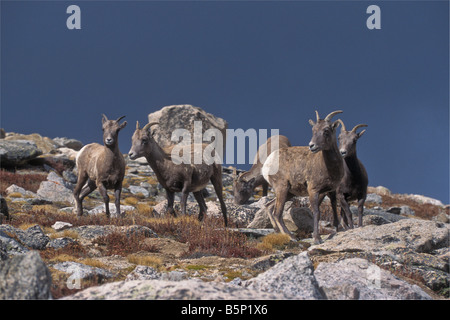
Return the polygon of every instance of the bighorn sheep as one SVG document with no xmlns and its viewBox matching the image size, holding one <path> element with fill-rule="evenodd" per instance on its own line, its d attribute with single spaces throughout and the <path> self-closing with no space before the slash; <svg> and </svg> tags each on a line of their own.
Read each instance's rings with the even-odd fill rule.
<svg viewBox="0 0 450 320">
<path fill-rule="evenodd" d="M 103 139 L 104 145 L 93 143 L 87 145 L 82 148 L 77 155 L 76 162 L 78 173 L 78 180 L 73 193 L 78 217 L 83 214 L 82 202 L 85 197 L 97 188 L 102 196 L 105 203 L 105 210 L 107 217 L 110 217 L 109 202 L 109 197 L 107 193 L 107 189 L 114 189 L 115 197 L 115 203 L 117 215 L 121 215 L 120 208 L 120 198 L 125 170 L 125 161 L 119 149 L 118 142 L 118 137 L 119 131 L 125 127 L 127 123 L 126 121 L 121 124 L 119 122 L 124 116 L 121 117 L 116 120 L 110 120 L 103 114 L 102 119 Z"/>
<path fill-rule="evenodd" d="M 341 212 L 344 222 L 344 227 L 348 228 L 348 221 L 351 229 L 353 226 L 352 214 L 348 202 L 352 200 L 358 200 L 358 226 L 362 227 L 362 220 L 365 198 L 366 200 L 368 181 L 368 176 L 365 168 L 361 162 L 357 157 L 356 150 L 356 143 L 366 130 L 357 133 L 356 130 L 361 127 L 367 127 L 367 124 L 357 124 L 351 131 L 347 131 L 343 122 L 339 119 L 341 126 L 341 131 L 338 138 L 339 144 L 339 149 L 341 154 L 344 159 L 344 176 L 337 190 L 337 196 L 341 206 Z"/>
<path fill-rule="evenodd" d="M 236 204 L 241 205 L 245 203 L 252 195 L 255 188 L 262 185 L 263 191 L 263 196 L 267 196 L 268 188 L 268 183 L 261 174 L 261 169 L 264 162 L 261 162 L 261 155 L 266 159 L 269 154 L 278 149 L 287 147 L 291 147 L 291 144 L 287 137 L 280 135 L 278 136 L 270 137 L 265 143 L 260 146 L 254 159 L 254 163 L 250 170 L 240 174 L 234 177 L 233 186 L 234 200 Z M 274 138 L 278 139 L 278 144 L 271 145 Z"/>
<path fill-rule="evenodd" d="M 335 191 L 341 182 L 344 170 L 342 157 L 339 152 L 335 134 L 339 121 L 330 122 L 331 118 L 343 111 L 335 111 L 327 115 L 324 119 L 320 119 L 316 110 L 316 124 L 312 120 L 308 120 L 312 127 L 312 138 L 308 147 L 298 146 L 280 149 L 272 153 L 267 159 L 262 168 L 262 174 L 272 187 L 276 195 L 273 213 L 268 210 L 271 223 L 277 231 L 288 234 L 294 240 L 293 236 L 284 224 L 282 217 L 285 202 L 294 196 L 309 196 L 310 203 L 314 216 L 314 226 L 313 237 L 315 243 L 320 243 L 319 228 L 319 222 L 320 216 L 319 205 L 325 194 L 329 194 L 333 209 L 334 224 L 336 228 L 338 223 L 337 216 Z"/>
<path fill-rule="evenodd" d="M 129 152 L 130 159 L 135 159 L 144 156 L 156 175 L 158 181 L 166 191 L 168 203 L 168 212 L 175 216 L 177 216 L 173 207 L 175 192 L 182 192 L 181 205 L 182 214 L 186 214 L 186 203 L 189 192 L 193 192 L 195 198 L 199 205 L 200 210 L 198 220 L 203 220 L 204 215 L 207 211 L 207 207 L 203 196 L 202 191 L 211 180 L 220 203 L 225 225 L 227 227 L 227 210 L 223 199 L 222 190 L 222 168 L 219 163 L 205 164 L 207 163 L 196 164 L 174 163 L 171 158 L 171 147 L 163 149 L 158 145 L 152 136 L 150 129 L 152 125 L 159 124 L 156 122 L 147 123 L 141 130 L 139 127 L 139 122 L 137 122 L 136 129 L 132 137 L 132 146 Z M 195 148 L 191 145 L 191 151 Z M 202 145 L 203 148 L 208 145 Z"/>
</svg>

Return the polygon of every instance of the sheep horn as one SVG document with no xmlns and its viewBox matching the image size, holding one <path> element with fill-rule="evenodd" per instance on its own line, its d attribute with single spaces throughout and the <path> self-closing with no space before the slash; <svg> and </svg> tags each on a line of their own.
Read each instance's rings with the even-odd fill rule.
<svg viewBox="0 0 450 320">
<path fill-rule="evenodd" d="M 327 115 L 324 120 L 326 121 L 330 121 L 333 116 L 340 113 L 344 113 L 343 112 L 342 110 L 336 110 L 338 111 L 334 111 Z"/>
<path fill-rule="evenodd" d="M 341 124 L 341 130 L 343 131 L 347 131 L 345 126 L 342 120 L 340 119 L 336 120 Z"/>
<path fill-rule="evenodd" d="M 152 122 L 147 124 L 143 127 L 144 132 L 145 131 L 147 131 L 150 127 L 154 125 L 159 124 L 159 122 Z"/>
<path fill-rule="evenodd" d="M 355 126 L 351 131 L 352 132 L 356 132 L 357 129 L 361 127 L 366 127 L 369 125 L 363 124 L 359 124 Z"/>
<path fill-rule="evenodd" d="M 139 121 L 137 121 L 136 126 L 136 130 L 140 129 L 139 126 Z"/>
<path fill-rule="evenodd" d="M 105 114 L 102 114 L 102 120 L 103 122 L 108 121 L 108 119 Z"/>
<path fill-rule="evenodd" d="M 122 116 L 115 121 L 118 122 L 126 116 Z"/>
<path fill-rule="evenodd" d="M 316 121 L 317 123 L 320 119 L 318 111 L 317 110 L 315 111 L 316 115 Z"/>
</svg>

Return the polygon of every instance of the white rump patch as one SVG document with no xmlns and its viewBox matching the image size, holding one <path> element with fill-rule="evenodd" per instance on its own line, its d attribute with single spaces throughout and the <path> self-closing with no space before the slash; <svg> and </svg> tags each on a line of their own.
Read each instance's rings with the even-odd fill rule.
<svg viewBox="0 0 450 320">
<path fill-rule="evenodd" d="M 269 178 L 269 176 L 277 173 L 279 168 L 279 150 L 276 150 L 270 154 L 267 158 L 261 170 L 261 172 L 265 180 L 270 183 Z"/>
</svg>

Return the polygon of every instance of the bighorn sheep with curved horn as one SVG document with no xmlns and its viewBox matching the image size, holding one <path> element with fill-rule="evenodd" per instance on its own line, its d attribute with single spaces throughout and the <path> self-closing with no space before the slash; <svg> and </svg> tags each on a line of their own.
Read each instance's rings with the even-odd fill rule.
<svg viewBox="0 0 450 320">
<path fill-rule="evenodd" d="M 202 163 L 200 164 L 186 164 L 182 163 L 178 164 L 174 163 L 171 158 L 171 151 L 174 146 L 163 149 L 158 145 L 152 136 L 150 128 L 159 122 L 153 122 L 146 124 L 141 130 L 137 121 L 136 129 L 132 137 L 132 146 L 129 152 L 130 159 L 135 159 L 144 156 L 156 175 L 159 182 L 166 191 L 168 206 L 168 212 L 175 216 L 177 216 L 173 207 L 175 192 L 182 192 L 181 207 L 182 214 L 186 214 L 186 203 L 189 192 L 193 192 L 193 194 L 200 207 L 199 220 L 202 220 L 207 210 L 207 207 L 203 196 L 202 191 L 211 180 L 220 203 L 225 225 L 227 227 L 227 210 L 223 199 L 222 190 L 222 168 L 220 164 L 215 162 L 211 164 Z M 191 145 L 191 153 L 195 150 L 194 145 Z M 207 146 L 203 144 L 202 149 Z"/>
<path fill-rule="evenodd" d="M 339 119 L 341 126 L 341 131 L 338 138 L 339 142 L 339 149 L 341 154 L 344 159 L 344 176 L 337 190 L 337 196 L 341 206 L 341 214 L 344 220 L 343 226 L 347 228 L 349 223 L 351 228 L 353 228 L 352 212 L 351 211 L 348 202 L 352 200 L 358 200 L 358 226 L 362 227 L 362 220 L 365 198 L 366 200 L 368 181 L 368 176 L 365 168 L 361 162 L 357 157 L 356 148 L 356 143 L 366 130 L 357 133 L 356 130 L 362 127 L 367 127 L 367 124 L 357 124 L 351 131 L 347 131 L 343 122 Z"/>
<path fill-rule="evenodd" d="M 121 214 L 120 209 L 120 198 L 125 170 L 125 161 L 119 149 L 118 142 L 118 132 L 125 127 L 127 122 L 120 123 L 118 122 L 126 116 L 121 117 L 116 120 L 109 120 L 103 113 L 102 118 L 103 139 L 104 145 L 92 143 L 85 146 L 79 151 L 76 158 L 76 162 L 78 173 L 78 179 L 73 193 L 75 201 L 75 205 L 78 216 L 83 214 L 82 202 L 85 197 L 97 188 L 98 188 L 101 195 L 105 203 L 105 211 L 107 216 L 110 217 L 109 202 L 109 197 L 107 193 L 107 189 L 114 189 L 115 195 L 115 203 L 117 216 Z"/>
<path fill-rule="evenodd" d="M 332 195 L 341 182 L 343 175 L 343 161 L 337 146 L 335 131 L 340 122 L 336 121 L 331 122 L 331 117 L 343 112 L 339 110 L 330 113 L 322 120 L 316 110 L 316 124 L 312 120 L 308 120 L 312 127 L 312 138 L 308 146 L 295 146 L 274 151 L 267 159 L 262 168 L 262 174 L 272 187 L 276 195 L 273 213 L 268 210 L 271 223 L 277 231 L 290 235 L 291 239 L 296 240 L 284 224 L 282 217 L 285 202 L 294 196 L 309 196 L 310 203 L 314 216 L 314 226 L 313 237 L 315 243 L 320 243 L 319 228 L 320 211 L 319 206 L 324 194 L 330 194 L 333 210 L 334 224 L 336 228 L 338 223 L 336 207 L 336 197 Z"/>
</svg>

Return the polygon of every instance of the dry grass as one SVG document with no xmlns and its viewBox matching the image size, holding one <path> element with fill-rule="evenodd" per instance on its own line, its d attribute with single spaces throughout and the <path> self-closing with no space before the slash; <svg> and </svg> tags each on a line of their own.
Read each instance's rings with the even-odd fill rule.
<svg viewBox="0 0 450 320">
<path fill-rule="evenodd" d="M 128 262 L 132 263 L 132 264 L 149 266 L 159 270 L 163 267 L 163 262 L 161 258 L 153 256 L 145 255 L 130 254 L 127 257 Z"/>
<path fill-rule="evenodd" d="M 276 249 L 277 250 L 281 250 L 286 249 L 287 246 L 290 242 L 290 237 L 286 234 L 278 233 L 274 233 L 276 234 L 270 234 L 262 238 L 261 242 L 257 244 L 256 248 L 260 250 L 270 252 Z"/>
<path fill-rule="evenodd" d="M 25 189 L 36 193 L 39 188 L 41 182 L 47 180 L 47 174 L 36 174 L 28 173 L 22 174 L 15 172 L 10 172 L 2 169 L 0 172 L 0 194 L 6 196 L 6 190 L 10 185 L 14 184 Z"/>
</svg>

